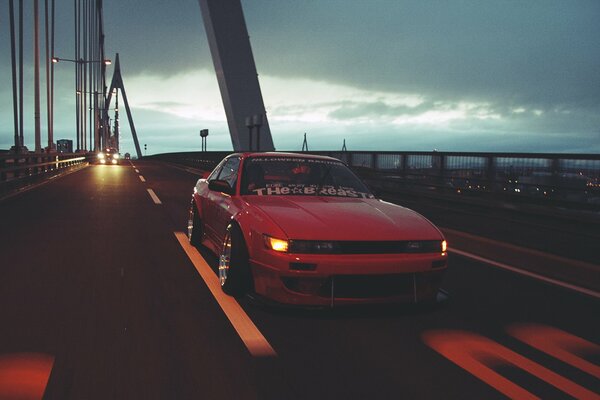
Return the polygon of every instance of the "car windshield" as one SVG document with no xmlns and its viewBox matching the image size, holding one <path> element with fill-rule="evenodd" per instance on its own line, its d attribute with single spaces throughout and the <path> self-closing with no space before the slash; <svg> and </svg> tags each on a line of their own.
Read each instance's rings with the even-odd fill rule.
<svg viewBox="0 0 600 400">
<path fill-rule="evenodd" d="M 364 183 L 359 179 L 340 161 L 320 159 L 289 157 L 253 157 L 246 160 L 244 164 L 241 191 L 241 195 L 257 195 L 261 196 L 282 195 L 329 196 L 363 198 L 374 198 Z"/>
</svg>

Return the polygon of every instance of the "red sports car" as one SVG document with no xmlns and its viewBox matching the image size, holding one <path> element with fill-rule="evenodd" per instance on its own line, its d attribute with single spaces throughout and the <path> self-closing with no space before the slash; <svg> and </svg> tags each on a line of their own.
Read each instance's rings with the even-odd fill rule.
<svg viewBox="0 0 600 400">
<path fill-rule="evenodd" d="M 444 236 L 430 221 L 412 210 L 377 199 L 345 164 L 334 158 L 313 155 L 286 153 L 245 153 L 226 156 L 207 178 L 198 180 L 195 187 L 189 215 L 188 236 L 193 245 L 203 245 L 219 256 L 219 278 L 224 292 L 236 296 L 249 292 L 279 303 L 302 305 L 332 306 L 342 304 L 434 301 L 447 265 L 447 251 Z"/>
</svg>

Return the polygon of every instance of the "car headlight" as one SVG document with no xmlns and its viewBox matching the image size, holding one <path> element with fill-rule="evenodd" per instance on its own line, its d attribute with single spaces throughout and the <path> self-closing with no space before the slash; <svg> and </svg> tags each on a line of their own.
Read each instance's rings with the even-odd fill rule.
<svg viewBox="0 0 600 400">
<path fill-rule="evenodd" d="M 105 158 L 105 154 L 103 152 L 99 152 L 101 153 L 98 153 L 98 157 L 99 159 L 103 159 Z"/>
<path fill-rule="evenodd" d="M 288 250 L 289 244 L 287 240 L 280 239 L 272 237 L 267 235 L 263 235 L 264 239 L 265 246 L 269 249 L 280 252 L 287 252 Z"/>
<path fill-rule="evenodd" d="M 404 243 L 404 252 L 409 253 L 429 253 L 446 252 L 447 248 L 446 240 L 442 241 L 409 241 Z"/>
<path fill-rule="evenodd" d="M 115 160 L 119 159 L 119 154 L 115 153 L 113 156 L 113 157 Z"/>
<path fill-rule="evenodd" d="M 331 241 L 318 241 L 296 240 L 292 240 L 290 243 L 290 253 L 311 254 L 331 254 L 340 253 L 339 244 L 335 242 Z"/>
</svg>

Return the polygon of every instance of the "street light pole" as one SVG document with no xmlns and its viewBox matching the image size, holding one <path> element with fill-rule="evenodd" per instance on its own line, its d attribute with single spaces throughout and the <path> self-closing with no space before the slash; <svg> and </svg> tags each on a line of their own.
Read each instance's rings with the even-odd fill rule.
<svg viewBox="0 0 600 400">
<path fill-rule="evenodd" d="M 56 150 L 53 142 L 52 121 L 52 104 L 51 93 L 52 87 L 50 73 L 50 50 L 49 48 L 50 44 L 49 25 L 50 21 L 49 16 L 49 0 L 45 0 L 45 59 L 46 85 L 47 132 L 48 136 L 48 144 L 47 151 L 50 152 Z"/>
<path fill-rule="evenodd" d="M 209 133 L 208 129 L 204 129 L 200 131 L 200 134 L 202 142 L 202 152 L 206 152 L 207 150 L 207 137 Z"/>
<path fill-rule="evenodd" d="M 77 136 L 77 150 L 87 150 L 87 147 L 85 130 L 87 122 L 86 117 L 87 102 L 85 100 L 85 96 L 79 96 L 84 93 L 95 94 L 93 101 L 90 97 L 90 105 L 94 102 L 94 108 L 97 108 L 97 99 L 98 91 L 90 92 L 86 91 L 86 75 L 81 73 L 84 65 L 97 63 L 102 64 L 105 66 L 113 64 L 110 59 L 97 60 L 86 60 L 80 57 L 74 59 L 62 58 L 53 56 L 51 60 L 53 65 L 63 61 L 70 62 L 76 64 L 76 91 L 77 95 L 76 100 L 76 114 Z M 94 143 L 94 150 L 98 150 L 97 140 L 95 138 Z M 92 139 L 90 138 L 89 146 L 92 147 Z M 94 126 L 97 127 L 97 122 L 94 120 Z M 90 125 L 92 124 L 91 115 L 90 117 Z M 95 136 L 99 135 L 95 131 Z M 90 136 L 91 134 L 91 127 L 90 129 Z"/>
<path fill-rule="evenodd" d="M 261 127 L 263 124 L 263 115 L 261 114 L 257 114 L 253 116 L 253 124 L 255 128 L 256 126 L 257 136 L 257 151 L 260 151 L 260 131 Z"/>
<path fill-rule="evenodd" d="M 252 136 L 253 124 L 252 117 L 246 117 L 245 122 L 246 127 L 249 129 L 249 149 L 247 150 L 252 151 L 253 149 L 253 143 Z"/>
</svg>

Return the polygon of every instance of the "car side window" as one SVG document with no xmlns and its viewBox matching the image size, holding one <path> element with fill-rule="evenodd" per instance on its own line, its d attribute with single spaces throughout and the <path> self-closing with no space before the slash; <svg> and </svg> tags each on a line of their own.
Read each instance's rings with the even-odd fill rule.
<svg viewBox="0 0 600 400">
<path fill-rule="evenodd" d="M 219 163 L 207 178 L 208 181 L 216 180 L 221 171 L 224 164 L 225 164 L 226 160 L 224 159 Z"/>
<path fill-rule="evenodd" d="M 236 183 L 237 181 L 239 165 L 240 165 L 240 159 L 237 157 L 232 157 L 226 161 L 218 175 L 217 179 L 222 180 L 228 182 L 231 188 L 235 188 Z"/>
</svg>

